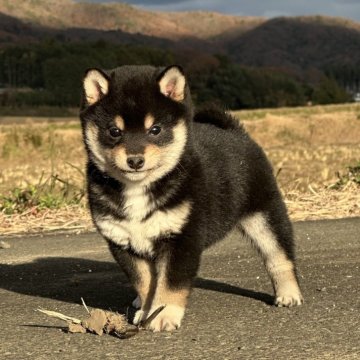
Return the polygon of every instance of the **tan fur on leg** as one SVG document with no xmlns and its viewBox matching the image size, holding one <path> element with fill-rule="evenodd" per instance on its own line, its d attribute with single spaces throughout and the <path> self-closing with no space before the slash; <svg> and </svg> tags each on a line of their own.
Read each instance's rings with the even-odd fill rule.
<svg viewBox="0 0 360 360">
<path fill-rule="evenodd" d="M 166 273 L 167 261 L 165 260 L 158 264 L 157 269 L 157 285 L 154 298 L 152 304 L 149 315 L 162 305 L 166 305 L 164 309 L 149 325 L 149 329 L 150 329 L 156 332 L 161 331 L 172 331 L 180 327 L 182 319 L 184 315 L 188 296 L 190 292 L 190 288 L 176 289 L 170 289 L 167 280 Z"/>
<path fill-rule="evenodd" d="M 275 293 L 275 305 L 282 307 L 289 307 L 303 304 L 303 298 L 297 282 L 293 265 L 290 261 L 285 258 L 280 254 L 276 261 L 276 265 L 266 264 L 269 273 L 272 281 Z"/>
<path fill-rule="evenodd" d="M 135 267 L 138 274 L 139 281 L 135 284 L 135 288 L 138 294 L 136 305 L 141 309 L 136 312 L 133 323 L 136 324 L 145 319 L 149 311 L 152 301 L 153 296 L 155 291 L 156 281 L 155 265 L 148 260 L 140 258 L 136 258 L 134 262 Z"/>
<path fill-rule="evenodd" d="M 256 213 L 241 220 L 241 225 L 255 246 L 259 251 L 264 260 L 265 265 L 271 279 L 275 293 L 275 305 L 289 307 L 295 305 L 300 305 L 303 303 L 303 299 L 295 274 L 294 266 L 293 262 L 288 259 L 283 249 L 279 246 L 274 234 L 271 230 L 264 215 L 261 213 Z"/>
</svg>

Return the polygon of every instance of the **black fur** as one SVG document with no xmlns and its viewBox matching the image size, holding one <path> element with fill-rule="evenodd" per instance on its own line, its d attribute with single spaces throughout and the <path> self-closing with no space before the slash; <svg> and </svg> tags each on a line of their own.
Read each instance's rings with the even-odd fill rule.
<svg viewBox="0 0 360 360">
<path fill-rule="evenodd" d="M 225 113 L 225 111 L 217 106 L 210 103 L 204 106 L 197 111 L 196 112 L 194 118 L 194 122 L 199 123 L 214 125 L 220 128 L 225 130 L 230 129 L 238 129 L 243 126 L 235 119 L 230 115 Z"/>
<path fill-rule="evenodd" d="M 202 109 L 194 114 L 189 89 L 185 85 L 185 98 L 181 101 L 174 101 L 159 92 L 159 80 L 166 70 L 145 66 L 134 67 L 128 66 L 106 72 L 110 82 L 109 94 L 102 96 L 96 104 L 89 106 L 84 99 L 80 116 L 84 131 L 84 138 L 89 157 L 87 171 L 90 208 L 96 225 L 98 216 L 110 215 L 120 221 L 128 217 L 124 209 L 124 198 L 123 194 L 126 184 L 106 171 L 100 169 L 92 159 L 91 152 L 86 141 L 86 125 L 92 121 L 100 130 L 98 140 L 104 149 L 113 149 L 121 141 L 130 151 L 140 152 L 150 140 L 145 140 L 137 134 L 142 131 L 144 117 L 149 113 L 159 120 L 164 128 L 164 134 L 152 143 L 161 148 L 175 141 L 171 130 L 180 120 L 184 118 L 188 132 L 185 148 L 176 166 L 165 175 L 146 187 L 146 193 L 156 205 L 141 221 L 145 222 L 158 210 L 169 211 L 185 201 L 191 202 L 191 212 L 180 234 L 167 234 L 154 239 L 154 250 L 152 254 L 139 253 L 130 245 L 123 248 L 107 237 L 112 253 L 134 284 L 140 281 L 134 271 L 133 261 L 136 257 L 147 258 L 154 263 L 165 256 L 168 260 L 167 279 L 170 288 L 176 289 L 189 287 L 198 270 L 202 251 L 212 244 L 222 239 L 233 229 L 240 224 L 242 219 L 249 215 L 261 213 L 265 219 L 278 244 L 292 263 L 294 259 L 294 252 L 292 228 L 269 162 L 261 148 L 252 140 L 237 120 L 220 109 L 213 107 Z M 110 139 L 107 130 L 114 122 L 115 115 L 120 115 L 126 120 L 126 129 L 122 140 Z M 98 185 L 103 196 L 93 190 L 94 183 Z"/>
</svg>

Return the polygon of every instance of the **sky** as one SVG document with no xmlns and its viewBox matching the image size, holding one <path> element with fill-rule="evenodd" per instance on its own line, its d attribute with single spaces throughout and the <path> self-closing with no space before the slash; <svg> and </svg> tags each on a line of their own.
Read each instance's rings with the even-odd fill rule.
<svg viewBox="0 0 360 360">
<path fill-rule="evenodd" d="M 332 16 L 339 16 L 355 20 L 360 22 L 360 0 L 169 0 L 125 0 L 121 1 L 111 0 L 80 0 L 87 2 L 125 2 L 140 7 L 153 10 L 170 11 L 205 10 L 227 13 L 233 15 L 275 17 L 278 16 L 286 16 L 309 15 L 316 14 Z"/>
</svg>

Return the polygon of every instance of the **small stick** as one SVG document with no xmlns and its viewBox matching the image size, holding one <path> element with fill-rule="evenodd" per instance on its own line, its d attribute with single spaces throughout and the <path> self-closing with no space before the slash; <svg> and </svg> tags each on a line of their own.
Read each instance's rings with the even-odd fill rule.
<svg viewBox="0 0 360 360">
<path fill-rule="evenodd" d="M 309 183 L 308 188 L 314 195 L 318 196 L 319 194 L 314 190 L 310 184 Z"/>
<path fill-rule="evenodd" d="M 88 314 L 90 314 L 90 312 L 83 298 L 81 296 L 81 299 L 82 303 Z"/>
<path fill-rule="evenodd" d="M 138 326 L 139 328 L 143 328 L 145 329 L 150 323 L 165 307 L 165 305 L 162 305 L 153 312 L 148 318 L 143 321 L 140 322 Z"/>
<path fill-rule="evenodd" d="M 41 312 L 51 317 L 53 317 L 67 322 L 71 322 L 77 324 L 81 324 L 81 320 L 76 318 L 70 317 L 60 313 L 53 311 L 46 310 L 38 308 L 37 311 Z"/>
</svg>

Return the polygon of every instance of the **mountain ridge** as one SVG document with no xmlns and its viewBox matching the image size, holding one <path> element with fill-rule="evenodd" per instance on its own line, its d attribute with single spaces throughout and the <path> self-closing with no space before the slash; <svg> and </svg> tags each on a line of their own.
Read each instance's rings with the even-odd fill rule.
<svg viewBox="0 0 360 360">
<path fill-rule="evenodd" d="M 176 58 L 199 71 L 220 62 L 213 54 L 225 55 L 239 65 L 277 69 L 302 80 L 318 81 L 324 73 L 333 76 L 345 86 L 353 81 L 360 82 L 360 42 L 360 23 L 348 19 L 321 15 L 271 18 L 241 17 L 205 11 L 165 13 L 145 10 L 121 3 L 96 4 L 69 0 L 17 0 L 15 7 L 12 0 L 0 0 L 0 46 L 4 47 L 16 43 L 25 44 L 51 38 L 61 41 L 95 42 L 101 40 L 109 43 L 122 44 L 130 44 L 174 50 Z"/>
<path fill-rule="evenodd" d="M 206 11 L 184 12 L 176 12 L 172 13 L 149 11 L 123 3 L 104 3 L 100 4 L 81 2 L 75 2 L 71 0 L 17 0 L 16 7 L 10 0 L 0 0 L 0 12 L 19 19 L 25 22 L 58 29 L 71 28 L 89 28 L 99 30 L 120 30 L 132 34 L 140 33 L 144 35 L 166 38 L 172 40 L 179 40 L 183 38 L 192 37 L 205 40 L 228 32 L 251 28 L 266 20 L 262 18 L 252 17 L 241 17 Z"/>
<path fill-rule="evenodd" d="M 298 18 L 278 17 L 270 20 L 266 22 L 228 43 L 227 46 L 228 51 L 237 62 L 241 61 L 242 64 L 263 67 L 285 67 L 290 68 L 294 66 L 304 69 L 312 67 L 319 68 L 338 63 L 351 63 L 355 59 L 360 57 L 360 32 L 357 28 L 343 26 L 336 22 L 323 24 L 314 21 L 310 18 Z"/>
</svg>

